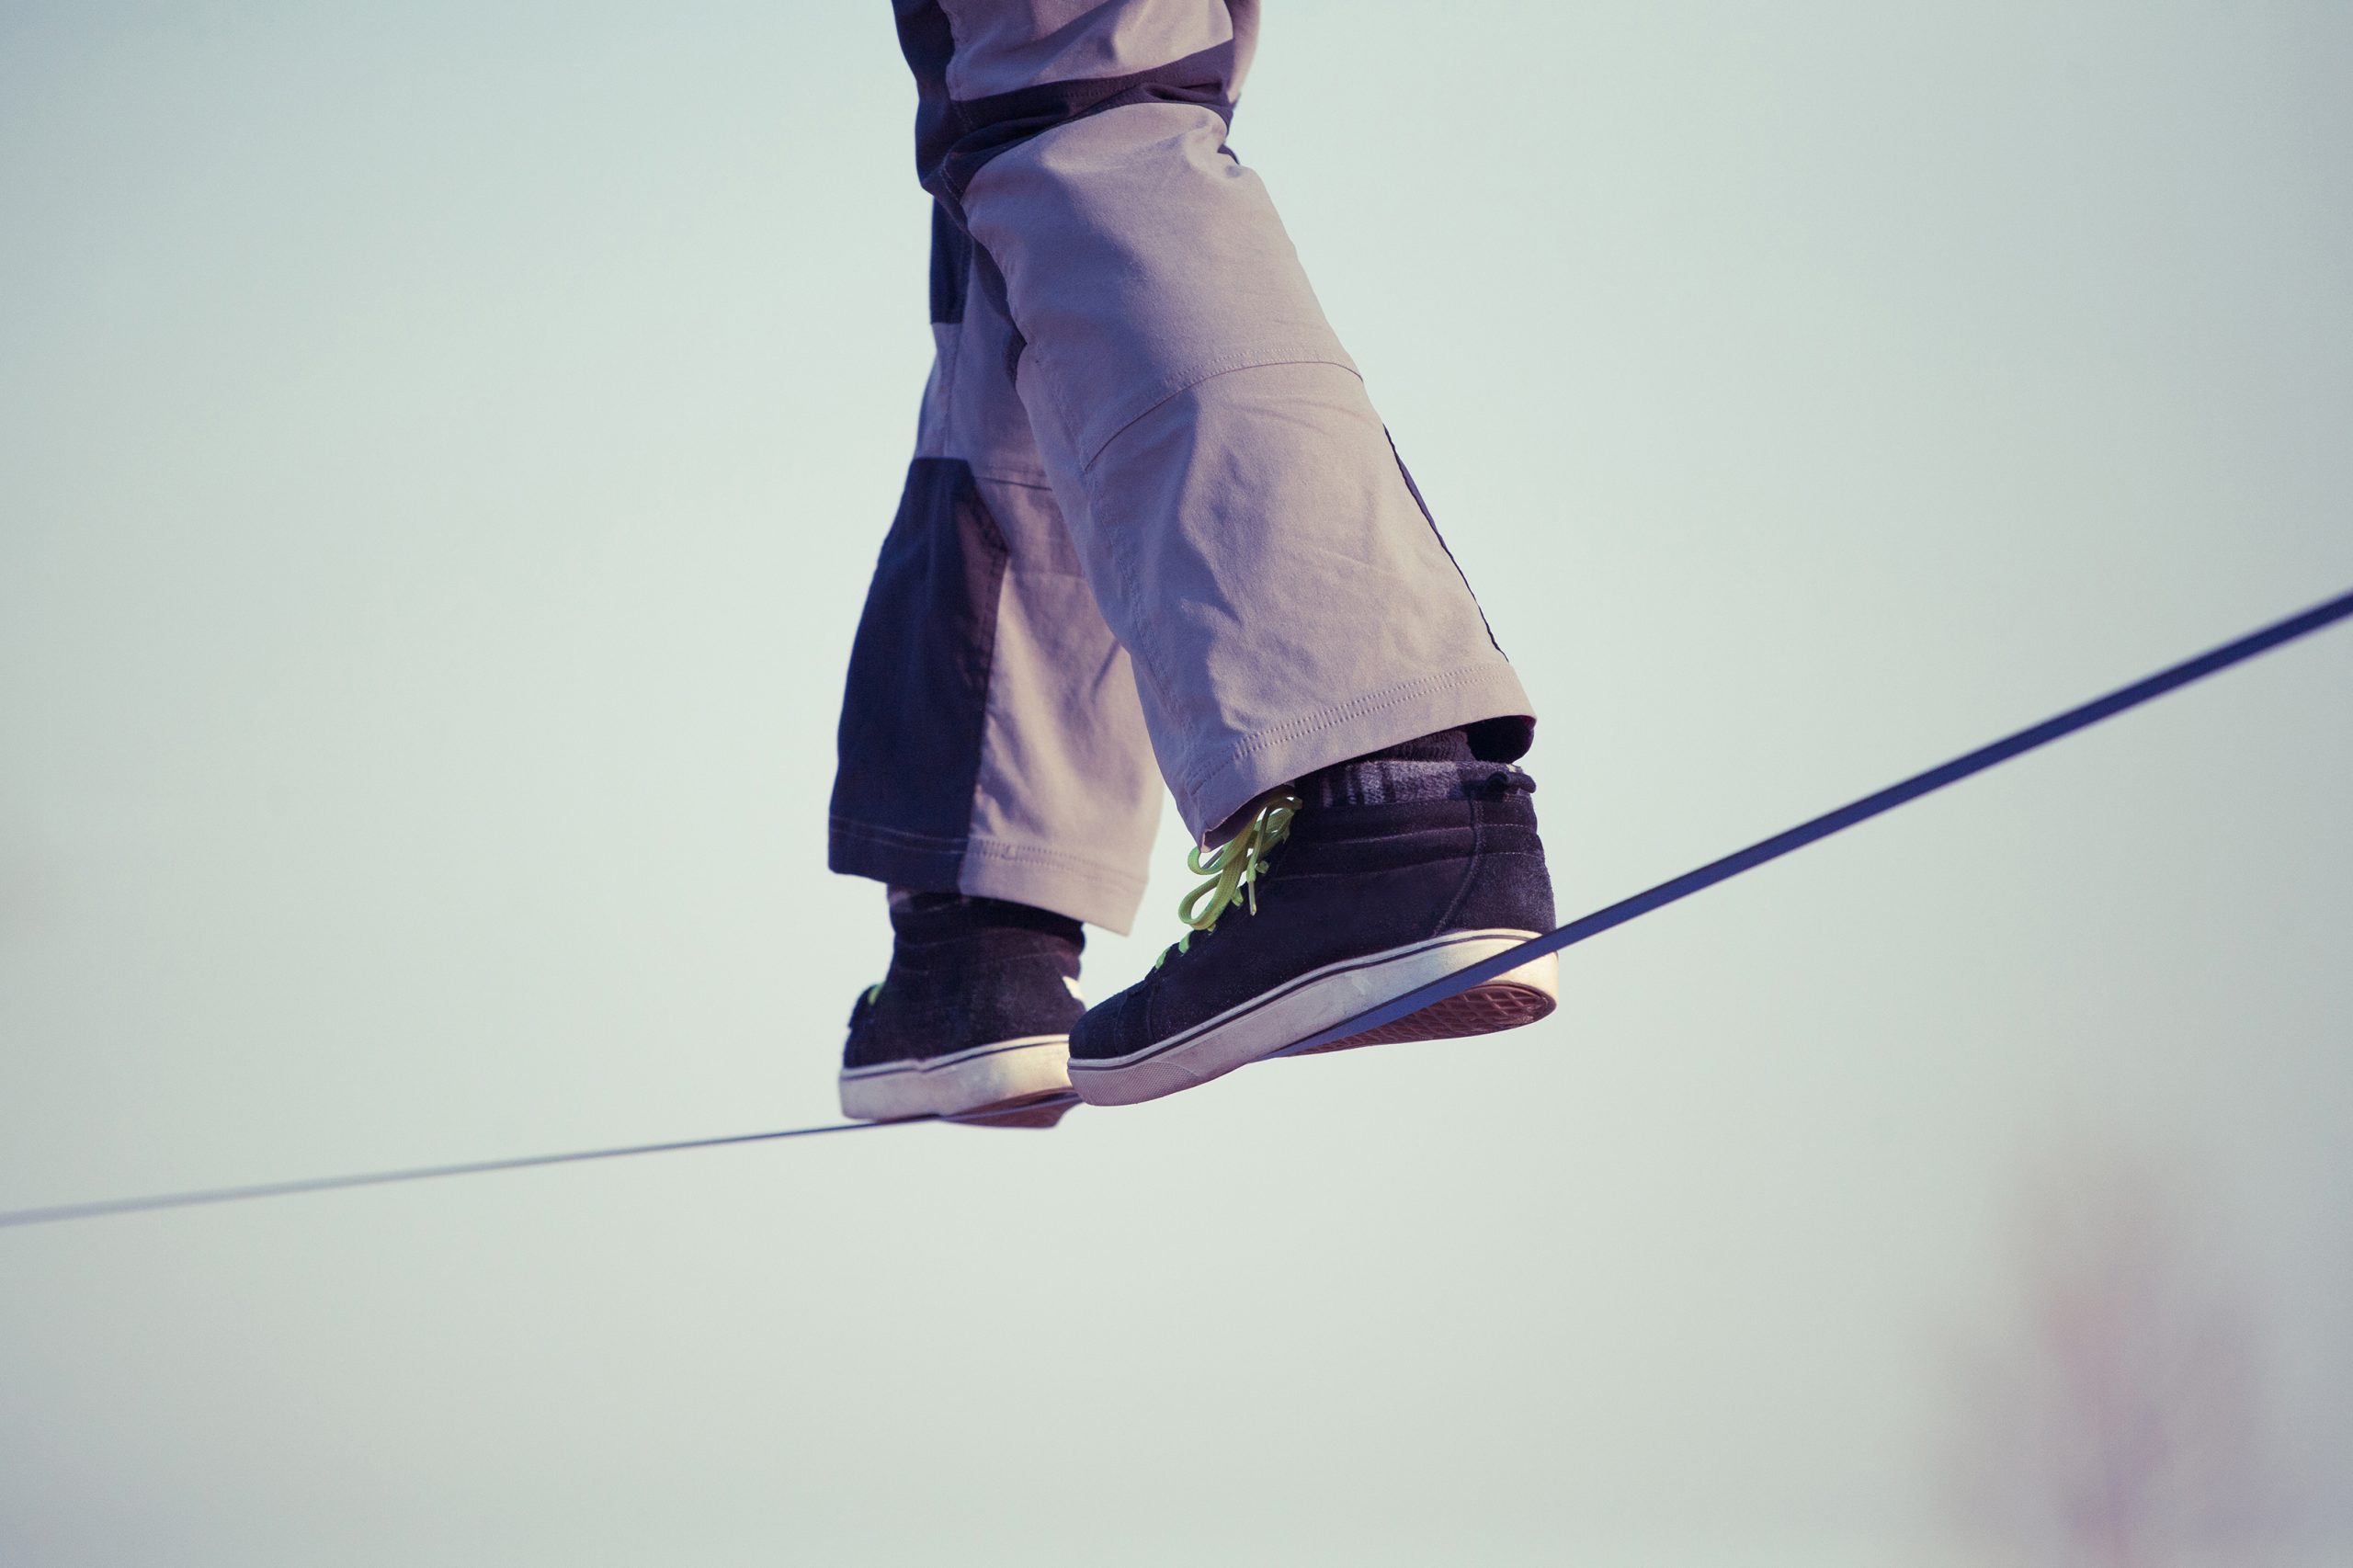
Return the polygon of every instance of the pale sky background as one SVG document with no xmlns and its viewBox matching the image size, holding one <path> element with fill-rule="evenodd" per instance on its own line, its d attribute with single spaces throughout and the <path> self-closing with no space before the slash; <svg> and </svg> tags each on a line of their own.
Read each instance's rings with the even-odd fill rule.
<svg viewBox="0 0 2353 1568">
<path fill-rule="evenodd" d="M 0 1233 L 0 1560 L 11 1564 L 1912 1564 L 2085 1562 L 2048 1520 L 2071 1398 L 2037 1336 L 2073 1301 L 2190 1450 L 2153 1483 L 2215 1562 L 2353 1560 L 2353 631 L 2337 629 L 1573 951 L 1557 1017 L 1513 1036 L 1280 1064 L 1042 1134 L 926 1128 Z M 881 5 L 0 5 L 0 1207 L 829 1120 L 841 1019 L 888 952 L 879 892 L 822 869 L 835 707 L 866 574 L 896 497 L 928 352 L 910 88 Z M 1565 917 L 2353 584 L 2353 7 L 2343 4 L 1275 4 L 1236 130 L 1543 716 L 1533 767 Z M 1138 937 L 1090 945 L 1090 988 L 1123 985 L 1174 931 L 1181 846 L 1167 827 Z"/>
</svg>

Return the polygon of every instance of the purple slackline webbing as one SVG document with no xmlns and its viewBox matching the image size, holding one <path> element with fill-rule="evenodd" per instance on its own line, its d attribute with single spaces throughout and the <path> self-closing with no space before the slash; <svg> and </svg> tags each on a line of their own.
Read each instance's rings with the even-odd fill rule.
<svg viewBox="0 0 2353 1568">
<path fill-rule="evenodd" d="M 2353 616 L 2353 589 L 2308 608 L 1629 897 L 1302 1040 L 1280 1054 L 1304 1052 L 1395 1020 L 1552 951 L 1557 952 L 1924 796 L 2224 669 Z M 1 1228 L 583 1162 L 903 1126 L 913 1122 L 845 1122 L 769 1131 L 322 1177 L 0 1211 Z"/>
<path fill-rule="evenodd" d="M 2353 615 L 2353 590 L 2322 603 L 1869 795 L 1585 916 L 1301 1041 L 1279 1054 L 1298 1054 L 1397 1019 L 1550 952 L 1559 951 L 1988 768 Z"/>
</svg>

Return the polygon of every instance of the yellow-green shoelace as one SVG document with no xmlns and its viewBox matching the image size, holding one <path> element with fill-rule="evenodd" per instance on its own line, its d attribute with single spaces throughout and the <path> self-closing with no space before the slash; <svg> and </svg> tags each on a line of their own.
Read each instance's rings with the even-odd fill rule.
<svg viewBox="0 0 2353 1568">
<path fill-rule="evenodd" d="M 1304 801 L 1296 792 L 1285 787 L 1268 797 L 1240 833 L 1206 856 L 1199 846 L 1188 852 L 1189 870 L 1209 879 L 1179 900 L 1178 919 L 1190 929 L 1154 961 L 1157 970 L 1170 952 L 1187 952 L 1192 934 L 1211 930 L 1221 916 L 1237 903 L 1246 903 L 1249 912 L 1256 915 L 1256 881 L 1268 869 L 1267 855 L 1287 838 L 1292 821 Z"/>
</svg>

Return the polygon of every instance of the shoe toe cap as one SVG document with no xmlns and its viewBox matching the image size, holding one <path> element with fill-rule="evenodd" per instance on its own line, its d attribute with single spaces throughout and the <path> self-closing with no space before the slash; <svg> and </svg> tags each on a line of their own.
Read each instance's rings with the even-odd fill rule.
<svg viewBox="0 0 2353 1568">
<path fill-rule="evenodd" d="M 1151 1043 L 1149 1025 L 1150 988 L 1148 980 L 1131 986 L 1088 1009 L 1072 1028 L 1070 1049 L 1073 1061 L 1106 1061 L 1124 1056 Z"/>
</svg>

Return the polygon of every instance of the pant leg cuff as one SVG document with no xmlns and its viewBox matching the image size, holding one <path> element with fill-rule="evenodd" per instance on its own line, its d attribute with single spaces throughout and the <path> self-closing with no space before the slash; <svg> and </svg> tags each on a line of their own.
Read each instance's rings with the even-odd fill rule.
<svg viewBox="0 0 2353 1568">
<path fill-rule="evenodd" d="M 964 857 L 966 840 L 915 834 L 835 815 L 829 817 L 828 867 L 833 872 L 869 878 L 890 885 L 923 892 L 959 892 L 958 878 Z"/>
<path fill-rule="evenodd" d="M 977 837 L 971 840 L 961 871 L 959 890 L 969 894 L 1009 900 L 1041 908 L 1125 936 L 1131 930 L 1145 886 L 1141 878 L 1057 849 Z"/>
<path fill-rule="evenodd" d="M 828 868 L 836 873 L 864 877 L 893 886 L 926 892 L 951 892 L 1022 903 L 1124 935 L 1130 933 L 1145 888 L 1142 878 L 1059 849 L 979 837 L 944 838 L 835 816 L 829 820 Z"/>
</svg>

